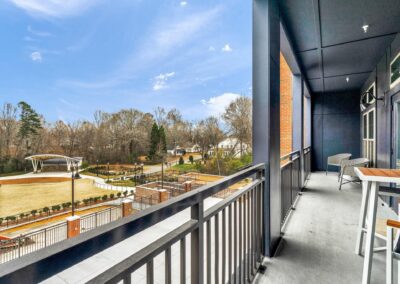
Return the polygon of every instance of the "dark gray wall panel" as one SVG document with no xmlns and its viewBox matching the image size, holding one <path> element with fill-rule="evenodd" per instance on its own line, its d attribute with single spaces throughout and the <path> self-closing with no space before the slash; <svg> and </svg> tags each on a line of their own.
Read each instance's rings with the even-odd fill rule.
<svg viewBox="0 0 400 284">
<path fill-rule="evenodd" d="M 391 141 L 390 140 L 392 135 L 388 135 L 388 131 L 390 131 L 390 122 L 391 118 L 390 103 L 385 104 L 381 101 L 376 102 L 377 113 L 376 111 L 377 119 L 377 167 L 387 168 L 390 167 L 390 151 L 386 151 L 390 148 Z M 381 97 L 385 96 L 386 91 L 388 87 L 388 83 L 387 83 L 389 79 L 387 70 L 388 64 L 388 59 L 385 55 L 377 65 L 376 70 L 377 77 L 376 75 L 377 96 Z"/>
<path fill-rule="evenodd" d="M 320 0 L 320 5 L 322 28 L 322 41 L 324 46 L 346 42 L 354 40 L 358 40 L 379 35 L 398 32 L 400 29 L 400 23 L 399 19 L 400 11 L 400 4 L 398 0 Z M 367 34 L 362 29 L 365 22 L 369 27 Z"/>
<path fill-rule="evenodd" d="M 349 152 L 355 157 L 360 157 L 360 120 L 359 99 L 360 95 L 358 91 L 353 92 L 313 94 L 312 100 L 313 106 L 312 145 L 313 155 L 312 170 L 325 170 L 326 166 L 327 157 L 339 153 Z"/>
<path fill-rule="evenodd" d="M 319 61 L 319 51 L 317 50 L 310 50 L 312 51 L 303 52 L 298 54 L 303 65 L 306 75 L 309 80 L 312 79 L 322 78 L 322 70 Z"/>
<path fill-rule="evenodd" d="M 324 96 L 323 98 L 323 93 L 316 93 L 314 94 L 313 94 L 311 102 L 312 110 L 312 114 L 315 115 L 321 115 L 324 113 L 324 109 L 323 106 L 324 106 L 323 102 Z"/>
<path fill-rule="evenodd" d="M 315 170 L 324 168 L 323 163 L 323 155 L 322 157 L 323 149 L 323 115 L 318 115 L 314 114 L 312 117 L 312 169 Z"/>
<path fill-rule="evenodd" d="M 322 92 L 323 90 L 323 84 L 322 79 L 311 79 L 313 80 L 308 80 L 310 87 L 312 92 L 315 93 Z"/>
<path fill-rule="evenodd" d="M 370 73 L 363 73 L 361 74 L 355 74 L 340 76 L 325 78 L 325 91 L 328 92 L 342 92 L 352 90 L 352 91 L 357 90 L 357 92 L 365 81 L 369 74 Z M 346 77 L 349 77 L 349 82 L 346 81 Z"/>
<path fill-rule="evenodd" d="M 324 73 L 325 76 L 334 76 L 346 74 L 350 74 L 364 72 L 371 72 L 374 68 L 376 64 L 383 55 L 385 50 L 390 44 L 394 38 L 394 35 L 370 39 L 363 41 L 353 42 L 348 44 L 335 46 L 323 49 Z"/>
<path fill-rule="evenodd" d="M 312 49 L 317 47 L 315 35 L 315 23 L 314 14 L 310 11 L 313 11 L 313 0 L 280 0 L 281 10 L 281 15 L 286 23 L 288 28 L 289 36 L 294 39 L 295 47 L 296 51 L 302 51 Z"/>
<path fill-rule="evenodd" d="M 357 158 L 360 157 L 360 135 L 359 131 L 360 125 L 360 117 L 358 113 L 351 113 L 349 114 L 340 114 L 324 115 L 323 128 L 323 145 L 322 160 L 327 162 L 327 157 L 333 155 L 340 153 L 351 153 L 353 158 Z M 325 164 L 324 166 L 319 169 L 325 169 Z"/>
<path fill-rule="evenodd" d="M 343 93 L 325 93 L 323 96 L 323 114 L 327 115 L 330 114 L 353 114 L 355 113 L 359 114 L 360 110 L 359 105 L 360 97 L 358 92 L 345 92 Z"/>
</svg>

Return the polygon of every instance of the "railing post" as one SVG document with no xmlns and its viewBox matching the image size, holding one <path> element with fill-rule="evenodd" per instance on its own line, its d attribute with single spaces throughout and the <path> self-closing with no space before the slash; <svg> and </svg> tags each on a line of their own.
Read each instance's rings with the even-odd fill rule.
<svg viewBox="0 0 400 284">
<path fill-rule="evenodd" d="M 203 284 L 204 278 L 204 241 L 203 218 L 203 213 L 204 215 L 203 206 L 203 200 L 200 200 L 197 204 L 191 207 L 191 219 L 197 220 L 198 226 L 191 234 L 191 284 Z"/>
</svg>

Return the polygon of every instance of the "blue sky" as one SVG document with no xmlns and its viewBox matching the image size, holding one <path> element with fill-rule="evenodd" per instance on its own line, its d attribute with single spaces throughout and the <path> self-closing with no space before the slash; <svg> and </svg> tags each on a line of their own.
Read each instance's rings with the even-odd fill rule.
<svg viewBox="0 0 400 284">
<path fill-rule="evenodd" d="M 0 57 L 0 103 L 9 102 L 16 103 L 23 100 L 30 104 L 50 122 L 60 119 L 65 121 L 82 120 L 92 120 L 95 109 L 112 112 L 125 108 L 134 108 L 151 113 L 157 106 L 180 109 L 186 119 L 193 120 L 220 113 L 224 106 L 240 94 L 248 96 L 251 92 L 251 1 L 239 0 L 199 0 L 193 1 L 165 0 L 6 0 L 0 3 L 0 34 L 2 39 Z"/>
</svg>

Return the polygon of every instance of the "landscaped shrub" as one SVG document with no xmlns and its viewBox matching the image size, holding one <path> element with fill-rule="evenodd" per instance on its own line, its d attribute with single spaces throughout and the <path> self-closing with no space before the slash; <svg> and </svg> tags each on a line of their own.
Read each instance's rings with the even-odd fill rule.
<svg viewBox="0 0 400 284">
<path fill-rule="evenodd" d="M 20 213 L 19 215 L 20 219 L 22 219 L 26 216 L 25 215 L 24 213 Z"/>
<path fill-rule="evenodd" d="M 123 194 L 126 198 L 126 195 L 127 197 L 128 191 L 124 191 Z"/>
<path fill-rule="evenodd" d="M 189 157 L 189 160 L 192 165 L 194 161 L 194 158 L 191 154 Z"/>
<path fill-rule="evenodd" d="M 102 200 L 105 201 L 107 200 L 108 196 L 107 195 L 103 195 Z"/>
<path fill-rule="evenodd" d="M 55 205 L 51 207 L 52 211 L 59 211 L 61 208 L 61 206 L 59 205 Z"/>
<path fill-rule="evenodd" d="M 118 192 L 117 195 L 118 198 L 121 197 L 121 192 Z"/>
<path fill-rule="evenodd" d="M 44 207 L 43 210 L 43 212 L 49 214 L 50 208 L 48 207 Z"/>
<path fill-rule="evenodd" d="M 100 200 L 100 197 L 98 196 L 93 198 L 94 202 L 98 202 L 96 201 Z"/>
<path fill-rule="evenodd" d="M 66 203 L 62 203 L 62 207 L 64 211 L 66 209 L 68 208 L 68 204 Z"/>
<path fill-rule="evenodd" d="M 7 225 L 9 221 L 13 221 L 17 218 L 14 216 L 8 216 L 5 218 L 7 222 Z"/>
<path fill-rule="evenodd" d="M 179 158 L 179 165 L 183 165 L 184 164 L 184 160 L 182 156 Z"/>
<path fill-rule="evenodd" d="M 75 207 L 78 207 L 81 202 L 81 201 L 78 200 L 74 202 Z"/>
<path fill-rule="evenodd" d="M 88 199 L 83 199 L 83 202 L 86 207 L 89 203 L 91 201 Z"/>
<path fill-rule="evenodd" d="M 110 195 L 110 199 L 114 199 L 115 195 L 113 193 L 111 194 Z"/>
<path fill-rule="evenodd" d="M 94 202 L 94 198 L 92 197 L 90 197 L 89 200 L 90 203 Z"/>
<path fill-rule="evenodd" d="M 34 218 L 37 213 L 37 210 L 33 210 L 32 209 L 31 214 Z"/>
<path fill-rule="evenodd" d="M 3 218 L 0 218 L 0 226 L 2 224 L 3 220 Z"/>
<path fill-rule="evenodd" d="M 134 193 L 134 191 L 132 190 L 130 190 L 130 194 L 133 195 Z"/>
</svg>

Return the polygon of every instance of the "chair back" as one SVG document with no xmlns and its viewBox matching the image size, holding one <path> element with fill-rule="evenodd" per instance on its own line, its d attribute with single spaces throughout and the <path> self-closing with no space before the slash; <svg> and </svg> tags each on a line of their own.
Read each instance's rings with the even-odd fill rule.
<svg viewBox="0 0 400 284">
<path fill-rule="evenodd" d="M 348 153 L 342 153 L 338 154 L 331 156 L 328 157 L 328 164 L 335 164 L 340 165 L 343 160 L 349 160 L 351 158 L 352 154 Z"/>
<path fill-rule="evenodd" d="M 341 171 L 342 175 L 347 175 L 352 177 L 356 177 L 357 176 L 354 170 L 355 167 L 364 167 L 369 165 L 369 159 L 363 158 L 356 158 L 358 159 L 344 160 L 341 163 Z"/>
</svg>

